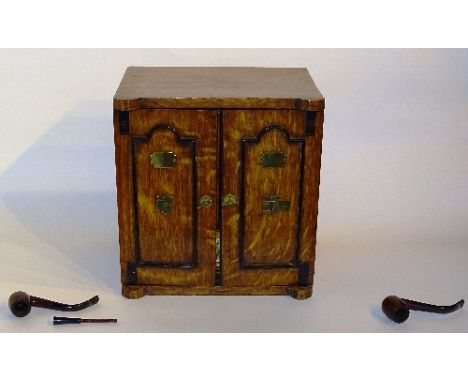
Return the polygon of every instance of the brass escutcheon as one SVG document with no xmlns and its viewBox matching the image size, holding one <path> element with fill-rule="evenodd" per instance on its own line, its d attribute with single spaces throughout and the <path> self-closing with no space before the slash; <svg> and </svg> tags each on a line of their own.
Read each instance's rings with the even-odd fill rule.
<svg viewBox="0 0 468 382">
<path fill-rule="evenodd" d="M 223 198 L 222 202 L 222 206 L 225 207 L 232 207 L 236 205 L 237 205 L 237 198 L 232 194 L 226 194 Z"/>
<path fill-rule="evenodd" d="M 175 199 L 171 196 L 163 195 L 156 197 L 156 207 L 161 214 L 165 215 L 171 212 L 173 208 L 173 199 Z"/>
</svg>

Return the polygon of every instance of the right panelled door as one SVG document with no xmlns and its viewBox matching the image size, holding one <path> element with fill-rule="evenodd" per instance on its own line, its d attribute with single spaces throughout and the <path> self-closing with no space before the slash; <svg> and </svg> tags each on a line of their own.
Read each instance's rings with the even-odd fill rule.
<svg viewBox="0 0 468 382">
<path fill-rule="evenodd" d="M 223 128 L 222 195 L 224 201 L 222 211 L 221 252 L 222 260 L 222 286 L 260 286 L 311 285 L 313 275 L 313 262 L 315 255 L 315 240 L 321 144 L 315 126 L 316 115 L 296 110 L 225 110 L 223 114 Z M 307 128 L 307 123 L 313 123 L 312 127 Z"/>
</svg>

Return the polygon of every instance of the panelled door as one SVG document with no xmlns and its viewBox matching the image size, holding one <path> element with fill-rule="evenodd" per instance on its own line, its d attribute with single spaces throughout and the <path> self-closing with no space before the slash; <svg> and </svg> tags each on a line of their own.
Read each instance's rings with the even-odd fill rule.
<svg viewBox="0 0 468 382">
<path fill-rule="evenodd" d="M 318 181 L 315 177 L 318 172 L 315 164 L 320 155 L 318 141 L 313 135 L 306 132 L 307 112 L 292 110 L 225 110 L 223 114 L 223 149 L 221 254 L 223 286 L 310 285 L 313 271 L 308 265 L 314 253 L 316 204 L 315 199 L 319 196 L 313 190 Z"/>
<path fill-rule="evenodd" d="M 134 261 L 128 264 L 129 284 L 133 275 L 137 284 L 184 286 L 213 286 L 215 275 L 215 255 L 217 195 L 217 150 L 218 112 L 212 111 L 163 109 L 159 110 L 142 109 L 130 112 L 131 166 L 132 197 L 133 205 L 132 227 L 134 234 Z"/>
</svg>

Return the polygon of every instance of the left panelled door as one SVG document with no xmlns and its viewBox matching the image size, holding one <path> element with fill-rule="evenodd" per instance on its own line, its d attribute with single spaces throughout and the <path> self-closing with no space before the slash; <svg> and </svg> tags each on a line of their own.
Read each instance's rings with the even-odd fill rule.
<svg viewBox="0 0 468 382">
<path fill-rule="evenodd" d="M 129 177 L 131 197 L 128 207 L 132 211 L 128 214 L 132 232 L 131 255 L 126 265 L 126 284 L 173 286 L 213 286 L 215 273 L 215 251 L 217 196 L 217 144 L 218 114 L 214 111 L 160 109 L 160 110 L 141 109 L 129 112 L 129 131 L 127 149 L 130 168 Z"/>
</svg>

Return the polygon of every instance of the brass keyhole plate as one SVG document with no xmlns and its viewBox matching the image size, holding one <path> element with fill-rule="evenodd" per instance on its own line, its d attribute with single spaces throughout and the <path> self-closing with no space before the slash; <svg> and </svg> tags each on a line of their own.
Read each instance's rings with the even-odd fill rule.
<svg viewBox="0 0 468 382">
<path fill-rule="evenodd" d="M 175 199 L 171 196 L 166 195 L 156 196 L 156 207 L 161 214 L 165 215 L 171 212 L 173 208 L 173 199 Z"/>
</svg>

